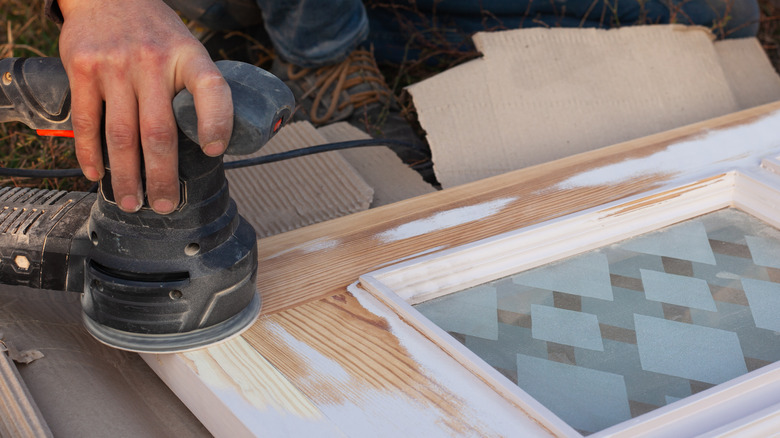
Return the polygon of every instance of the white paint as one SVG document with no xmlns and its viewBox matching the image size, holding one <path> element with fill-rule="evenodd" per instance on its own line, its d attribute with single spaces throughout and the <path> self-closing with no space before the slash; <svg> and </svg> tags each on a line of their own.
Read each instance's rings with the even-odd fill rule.
<svg viewBox="0 0 780 438">
<path fill-rule="evenodd" d="M 438 388 L 446 388 L 446 392 L 457 397 L 454 401 L 461 403 L 460 417 L 469 423 L 470 430 L 463 433 L 469 436 L 501 436 L 550 437 L 549 432 L 542 428 L 536 420 L 532 419 L 488 386 L 484 382 L 421 334 L 418 330 L 408 324 L 386 306 L 356 284 L 352 284 L 347 289 L 366 310 L 383 318 L 388 324 L 391 332 L 419 366 L 421 372 L 434 382 Z M 431 435 L 419 434 L 415 432 L 414 436 L 439 436 L 440 434 Z M 419 415 L 421 410 L 418 406 L 415 415 Z M 411 407 L 407 405 L 405 411 Z M 408 420 L 412 417 L 404 416 Z"/>
<path fill-rule="evenodd" d="M 655 175 L 674 175 L 706 168 L 709 173 L 719 169 L 727 170 L 746 165 L 754 165 L 760 163 L 762 156 L 780 145 L 780 137 L 777 133 L 780 125 L 780 111 L 770 114 L 752 123 L 710 131 L 694 139 L 670 145 L 663 150 L 642 159 L 630 159 L 579 173 L 556 185 L 554 189 L 616 185 L 639 177 Z"/>
<path fill-rule="evenodd" d="M 416 399 L 406 396 L 403 392 L 374 387 L 369 383 L 352 376 L 336 361 L 325 356 L 304 342 L 300 341 L 278 324 L 266 321 L 266 327 L 285 345 L 295 352 L 296 357 L 305 365 L 305 375 L 301 374 L 295 381 L 296 386 L 308 393 L 327 418 L 338 426 L 346 436 L 359 437 L 394 438 L 400 436 L 421 436 L 436 437 L 451 435 L 443 433 L 442 419 L 438 417 L 436 412 L 423 405 Z M 286 435 L 284 436 L 320 436 L 319 435 Z"/>
<path fill-rule="evenodd" d="M 319 238 L 321 239 L 316 239 L 310 242 L 306 245 L 301 248 L 305 254 L 326 250 L 330 250 L 335 248 L 339 245 L 340 241 L 335 239 L 331 239 Z"/>
<path fill-rule="evenodd" d="M 423 317 L 405 301 L 457 291 L 542 264 L 605 245 L 718 209 L 733 206 L 769 223 L 780 216 L 780 180 L 767 172 L 757 170 L 760 159 L 751 161 L 753 168 L 733 169 L 734 163 L 718 178 L 723 163 L 710 163 L 715 174 L 704 173 L 696 183 L 682 181 L 673 189 L 661 189 L 510 232 L 361 276 L 359 283 L 397 313 L 404 323 L 414 326 L 462 364 L 490 380 L 493 375 L 493 369 L 442 330 Z M 751 433 L 739 436 L 765 436 L 758 432 L 767 423 L 752 419 L 752 415 L 771 406 L 780 406 L 780 362 L 744 375 L 675 403 L 619 424 L 593 435 L 602 438 L 653 436 L 697 436 L 713 428 L 732 422 L 745 426 Z M 470 393 L 453 384 L 452 391 L 458 395 Z M 507 379 L 504 390 L 510 393 L 513 389 Z M 408 347 L 418 361 L 424 363 L 413 348 Z M 394 330 L 399 339 L 407 339 L 407 335 Z M 728 278 L 730 273 L 721 271 L 717 277 Z M 375 312 L 368 302 L 361 301 L 365 308 Z M 552 421 L 552 417 L 539 417 L 539 421 Z M 444 378 L 441 365 L 434 368 Z M 576 432 L 562 436 L 581 437 Z"/>
<path fill-rule="evenodd" d="M 517 198 L 514 197 L 510 198 L 502 198 L 479 204 L 443 211 L 435 214 L 427 218 L 409 222 L 395 228 L 378 234 L 376 237 L 385 243 L 389 243 L 445 229 L 480 220 L 498 213 Z"/>
<path fill-rule="evenodd" d="M 270 259 L 274 258 L 296 251 L 301 251 L 305 254 L 307 254 L 324 250 L 330 250 L 336 248 L 340 243 L 339 239 L 319 238 L 307 242 L 303 244 L 291 247 L 276 253 L 267 258 Z"/>
<path fill-rule="evenodd" d="M 348 381 L 350 377 L 346 370 L 334 360 L 328 358 L 315 349 L 305 343 L 300 341 L 290 334 L 279 324 L 269 321 L 265 321 L 264 326 L 287 346 L 296 351 L 301 359 L 305 359 L 310 366 L 308 370 L 315 371 L 319 375 L 327 375 L 330 379 L 334 379 L 340 381 Z M 306 375 L 307 379 L 313 378 L 313 375 Z"/>
<path fill-rule="evenodd" d="M 361 280 L 373 277 L 410 304 L 418 303 L 522 271 L 606 245 L 678 222 L 683 218 L 696 216 L 732 204 L 735 180 L 734 175 L 728 174 L 716 180 L 708 181 L 695 191 L 689 187 L 645 194 L 586 210 L 461 246 L 425 256 L 361 276 Z M 650 199 L 667 199 L 657 208 L 623 209 L 623 203 L 635 204 Z"/>
<path fill-rule="evenodd" d="M 238 338 L 230 343 L 186 353 L 161 355 L 149 354 L 141 355 L 150 367 L 171 389 L 214 436 L 246 437 L 261 436 L 305 436 L 340 437 L 344 435 L 314 405 L 294 388 L 274 367 L 247 345 L 243 338 Z"/>
</svg>

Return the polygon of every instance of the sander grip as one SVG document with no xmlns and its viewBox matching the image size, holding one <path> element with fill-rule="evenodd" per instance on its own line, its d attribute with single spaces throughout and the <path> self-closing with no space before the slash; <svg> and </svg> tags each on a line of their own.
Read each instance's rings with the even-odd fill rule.
<svg viewBox="0 0 780 438">
<path fill-rule="evenodd" d="M 71 117 L 71 96 L 66 72 L 59 58 L 0 58 L 0 122 L 19 121 L 34 129 L 49 131 L 72 131 Z"/>
<path fill-rule="evenodd" d="M 59 290 L 83 292 L 84 277 L 83 262 L 86 251 L 89 247 L 86 225 L 96 194 L 23 188 L 0 188 L 0 284 L 27 286 L 38 289 Z"/>
</svg>

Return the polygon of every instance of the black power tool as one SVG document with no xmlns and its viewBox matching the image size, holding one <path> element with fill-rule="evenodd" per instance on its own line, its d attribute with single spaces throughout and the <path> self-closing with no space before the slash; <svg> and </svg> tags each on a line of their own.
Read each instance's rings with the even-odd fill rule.
<svg viewBox="0 0 780 438">
<path fill-rule="evenodd" d="M 70 192 L 0 187 L 0 283 L 82 293 L 83 320 L 90 334 L 112 347 L 139 352 L 170 352 L 196 349 L 235 336 L 251 325 L 259 314 L 261 301 L 256 289 L 257 249 L 255 230 L 238 214 L 235 202 L 230 198 L 221 157 L 206 157 L 197 143 L 197 122 L 192 95 L 185 90 L 176 95 L 173 105 L 179 129 L 179 166 L 181 203 L 173 213 L 159 216 L 146 205 L 134 214 L 121 211 L 116 205 L 111 187 L 110 166 L 104 149 L 107 170 L 97 193 Z M 59 58 L 9 58 L 0 60 L 0 122 L 20 121 L 44 134 L 71 133 L 69 83 Z M 278 78 L 255 66 L 231 61 L 221 61 L 217 64 L 231 88 L 235 114 L 233 134 L 226 153 L 249 154 L 263 146 L 289 118 L 295 101 L 291 92 Z"/>
</svg>

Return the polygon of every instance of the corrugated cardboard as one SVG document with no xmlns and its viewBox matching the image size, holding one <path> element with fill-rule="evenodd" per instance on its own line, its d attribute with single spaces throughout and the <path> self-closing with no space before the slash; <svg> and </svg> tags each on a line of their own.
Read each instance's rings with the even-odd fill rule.
<svg viewBox="0 0 780 438">
<path fill-rule="evenodd" d="M 406 165 L 392 150 L 383 146 L 373 146 L 339 151 L 341 154 L 374 190 L 374 196 L 370 206 L 372 208 L 435 191 L 434 187 L 424 181 L 420 174 Z M 341 122 L 323 127 L 317 129 L 329 142 L 336 142 L 371 138 L 368 134 L 345 122 Z"/>
<path fill-rule="evenodd" d="M 373 190 L 344 158 L 336 152 L 327 152 L 273 163 L 226 171 L 231 193 L 238 206 L 239 211 L 255 229 L 259 237 L 265 237 L 359 211 L 368 209 L 373 196 Z M 226 161 L 276 153 L 326 143 L 326 139 L 307 121 L 287 125 L 259 151 L 254 155 L 226 157 Z"/>
<path fill-rule="evenodd" d="M 756 38 L 718 40 L 714 45 L 722 68 L 740 109 L 745 109 L 780 100 L 780 78 L 771 63 L 760 43 Z"/>
<path fill-rule="evenodd" d="M 2 341 L 4 335 L 0 332 L 0 437 L 6 437 L 25 436 L 45 438 L 54 436 L 50 429 L 17 369 L 9 353 L 10 345 Z"/>
<path fill-rule="evenodd" d="M 721 66 L 710 32 L 702 28 L 670 25 L 628 27 L 615 30 L 579 29 L 528 29 L 476 34 L 474 40 L 483 57 L 435 76 L 409 88 L 432 151 L 437 178 L 445 188 L 543 162 L 659 132 L 742 109 Z M 739 71 L 733 75 L 745 76 Z"/>
<path fill-rule="evenodd" d="M 6 343 L 11 343 L 19 350 L 35 349 L 43 353 L 43 357 L 26 365 L 18 365 L 18 370 L 54 436 L 69 437 L 118 437 L 123 436 L 164 437 L 183 436 L 192 437 L 211 436 L 208 432 L 181 402 L 148 367 L 137 354 L 121 351 L 102 345 L 87 333 L 81 321 L 80 295 L 75 293 L 34 290 L 26 288 L 4 286 L 0 291 L 0 327 Z"/>
</svg>

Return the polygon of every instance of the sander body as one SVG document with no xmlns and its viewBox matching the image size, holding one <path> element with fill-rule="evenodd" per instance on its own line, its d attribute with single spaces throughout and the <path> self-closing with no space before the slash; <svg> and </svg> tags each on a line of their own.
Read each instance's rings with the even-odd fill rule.
<svg viewBox="0 0 780 438">
<path fill-rule="evenodd" d="M 103 148 L 107 171 L 96 193 L 70 192 L 20 188 L 0 188 L 0 284 L 82 293 L 83 322 L 90 333 L 105 344 L 125 350 L 158 353 L 183 351 L 204 347 L 240 334 L 256 320 L 262 303 L 256 289 L 257 241 L 254 229 L 240 215 L 228 189 L 222 158 L 205 156 L 197 142 L 197 120 L 192 95 L 184 89 L 174 98 L 173 107 L 179 129 L 179 170 L 181 201 L 173 213 L 158 215 L 146 203 L 136 214 L 119 210 L 111 188 L 110 163 Z M 0 61 L 0 122 L 20 121 L 44 134 L 71 133 L 69 83 L 58 58 L 7 58 Z M 264 145 L 290 117 L 294 103 L 292 93 L 278 78 L 255 66 L 232 61 L 216 62 L 231 88 L 234 105 L 234 128 L 227 154 L 251 154 Z"/>
</svg>

